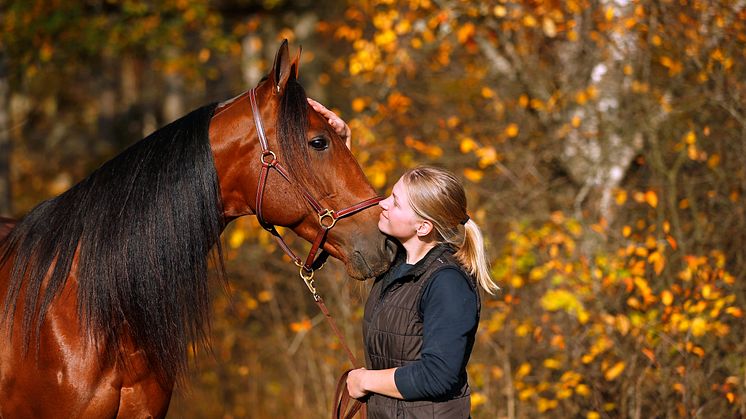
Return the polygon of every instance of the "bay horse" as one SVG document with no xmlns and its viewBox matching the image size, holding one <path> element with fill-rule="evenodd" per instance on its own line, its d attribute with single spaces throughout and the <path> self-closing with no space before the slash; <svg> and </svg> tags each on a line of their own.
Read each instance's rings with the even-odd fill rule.
<svg viewBox="0 0 746 419">
<path fill-rule="evenodd" d="M 37 206 L 13 227 L 13 221 L 3 220 L 3 230 L 12 229 L 0 243 L 0 418 L 96 418 L 165 417 L 175 384 L 186 370 L 189 345 L 205 344 L 209 325 L 208 260 L 215 260 L 219 278 L 225 276 L 219 237 L 228 222 L 243 215 L 256 214 L 265 228 L 275 232 L 273 225 L 284 226 L 343 262 L 351 278 L 366 279 L 386 271 L 392 255 L 376 225 L 379 211 L 375 192 L 342 139 L 307 103 L 305 91 L 298 81 L 300 51 L 291 61 L 286 40 L 277 52 L 271 71 L 256 87 L 224 103 L 205 105 L 137 142 L 64 193 Z M 313 256 L 300 269 L 312 272 Z"/>
</svg>

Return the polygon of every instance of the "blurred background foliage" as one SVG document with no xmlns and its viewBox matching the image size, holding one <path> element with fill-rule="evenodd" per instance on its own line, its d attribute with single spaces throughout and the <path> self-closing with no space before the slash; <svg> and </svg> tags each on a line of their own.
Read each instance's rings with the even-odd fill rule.
<svg viewBox="0 0 746 419">
<path fill-rule="evenodd" d="M 374 0 L 351 1 L 217 0 L 100 1 L 5 0 L 0 8 L 0 214 L 20 217 L 40 201 L 60 193 L 129 144 L 201 104 L 229 99 L 258 83 L 283 37 L 304 48 L 301 79 L 309 94 L 337 110 L 352 125 L 355 153 L 374 186 L 385 194 L 404 169 L 423 163 L 447 167 L 465 179 L 472 216 L 485 231 L 494 276 L 504 289 L 498 297 L 485 298 L 480 329 L 470 365 L 473 414 L 476 418 L 575 417 L 746 417 L 744 195 L 746 184 L 746 2 L 738 1 L 674 0 L 550 0 L 546 1 Z M 174 397 L 169 417 L 319 417 L 327 415 L 337 375 L 347 368 L 345 357 L 290 263 L 252 218 L 232 222 L 224 234 L 230 283 L 214 287 L 211 351 L 196 353 L 192 373 Z M 359 354 L 361 309 L 369 284 L 350 281 L 336 261 L 319 273 L 318 287 Z"/>
</svg>

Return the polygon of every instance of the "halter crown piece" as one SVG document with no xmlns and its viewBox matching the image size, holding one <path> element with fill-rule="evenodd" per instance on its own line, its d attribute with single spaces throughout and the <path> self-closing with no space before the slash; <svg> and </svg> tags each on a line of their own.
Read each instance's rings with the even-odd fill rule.
<svg viewBox="0 0 746 419">
<path fill-rule="evenodd" d="M 299 268 L 301 277 L 317 302 L 321 299 L 316 291 L 313 281 L 314 271 L 322 267 L 329 255 L 323 250 L 322 246 L 329 230 L 334 227 L 339 219 L 351 215 L 378 204 L 384 198 L 379 196 L 368 199 L 349 207 L 337 211 L 325 208 L 310 194 L 308 190 L 293 182 L 288 172 L 279 162 L 275 153 L 269 149 L 267 140 L 256 99 L 255 88 L 252 88 L 249 93 L 250 102 L 254 121 L 262 152 L 260 158 L 262 166 L 258 183 L 255 205 L 255 211 L 257 219 L 264 229 L 272 233 L 280 246 Z M 304 198 L 316 212 L 319 217 L 320 229 L 316 236 L 305 262 L 294 253 L 285 242 L 275 227 L 263 219 L 262 205 L 267 179 L 270 169 L 274 169 L 287 181 L 301 192 Z"/>
</svg>

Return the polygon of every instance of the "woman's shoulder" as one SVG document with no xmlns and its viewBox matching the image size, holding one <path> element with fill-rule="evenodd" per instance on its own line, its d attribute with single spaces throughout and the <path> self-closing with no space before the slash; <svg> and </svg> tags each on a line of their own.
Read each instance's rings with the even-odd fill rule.
<svg viewBox="0 0 746 419">
<path fill-rule="evenodd" d="M 472 296 L 477 292 L 472 279 L 463 269 L 457 266 L 444 266 L 434 272 L 423 290 L 425 295 L 436 293 L 446 296 L 465 296 L 463 297 Z"/>
</svg>

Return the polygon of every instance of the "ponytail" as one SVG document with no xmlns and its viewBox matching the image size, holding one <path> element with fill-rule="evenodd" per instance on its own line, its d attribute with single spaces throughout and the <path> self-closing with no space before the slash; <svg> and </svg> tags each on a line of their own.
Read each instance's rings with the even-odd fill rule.
<svg viewBox="0 0 746 419">
<path fill-rule="evenodd" d="M 464 224 L 464 236 L 463 243 L 459 246 L 455 256 L 466 270 L 477 279 L 479 286 L 488 293 L 493 295 L 500 290 L 499 286 L 495 283 L 491 277 L 489 267 L 485 253 L 483 237 L 480 229 L 474 221 L 470 219 Z"/>
</svg>

